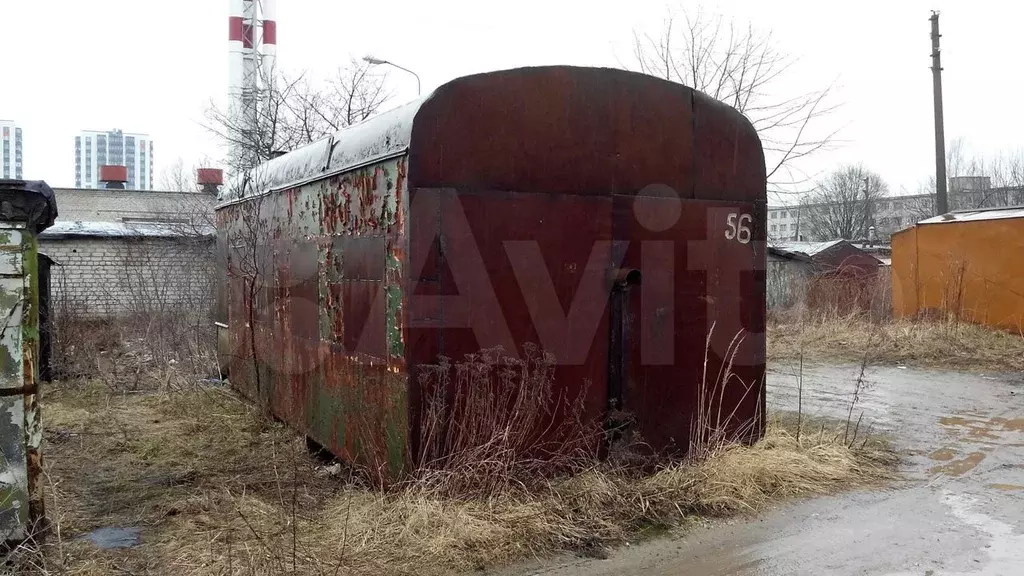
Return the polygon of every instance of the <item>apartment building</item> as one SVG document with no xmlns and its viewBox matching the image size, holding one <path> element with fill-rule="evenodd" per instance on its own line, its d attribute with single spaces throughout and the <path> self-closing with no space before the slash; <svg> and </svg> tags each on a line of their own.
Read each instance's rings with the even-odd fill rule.
<svg viewBox="0 0 1024 576">
<path fill-rule="evenodd" d="M 0 120 L 0 177 L 7 179 L 23 179 L 23 173 L 22 164 L 23 160 L 22 141 L 22 129 L 11 120 Z"/>
<path fill-rule="evenodd" d="M 126 166 L 128 175 L 127 188 L 134 190 L 152 190 L 154 186 L 153 165 L 153 141 L 148 135 L 137 133 L 123 133 L 119 128 L 108 132 L 92 131 L 82 131 L 75 139 L 75 188 L 102 188 L 99 178 L 99 166 L 108 165 Z"/>
<path fill-rule="evenodd" d="M 847 238 L 851 240 L 867 238 L 872 226 L 878 240 L 887 242 L 889 236 L 935 214 L 934 194 L 919 194 L 879 198 L 872 201 L 865 207 L 862 203 L 849 209 L 863 220 L 858 238 Z M 816 228 L 816 222 L 820 222 L 822 212 L 834 212 L 838 204 L 810 204 L 768 207 L 768 236 L 771 241 L 818 241 L 835 240 Z M 949 210 L 979 209 L 1024 204 L 1024 187 L 992 187 L 990 177 L 967 176 L 949 178 Z"/>
</svg>

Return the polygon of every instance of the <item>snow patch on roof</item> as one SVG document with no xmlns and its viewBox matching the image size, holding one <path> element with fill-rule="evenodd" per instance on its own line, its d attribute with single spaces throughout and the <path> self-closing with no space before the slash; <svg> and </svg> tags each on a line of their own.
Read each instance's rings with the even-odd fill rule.
<svg viewBox="0 0 1024 576">
<path fill-rule="evenodd" d="M 1024 218 L 1024 207 L 1010 207 L 989 209 L 956 211 L 922 220 L 917 224 L 938 224 L 954 222 L 982 221 L 1002 219 Z"/>
<path fill-rule="evenodd" d="M 246 175 L 254 183 L 242 186 L 243 179 L 236 176 L 221 191 L 219 199 L 223 203 L 236 200 L 243 195 L 247 197 L 287 189 L 394 157 L 407 151 L 410 145 L 413 119 L 428 96 L 413 101 L 350 126 L 332 135 L 261 164 Z"/>
<path fill-rule="evenodd" d="M 194 236 L 212 236 L 214 232 L 213 228 L 208 226 L 194 226 L 179 224 L 142 223 L 106 222 L 84 221 L 57 221 L 49 228 L 40 234 L 41 239 L 51 239 L 71 237 L 97 237 L 118 238 L 139 237 L 178 238 Z"/>
<path fill-rule="evenodd" d="M 774 247 L 789 252 L 800 252 L 812 257 L 817 254 L 834 246 L 845 241 L 841 239 L 824 242 L 815 242 L 789 241 L 774 243 Z"/>
</svg>

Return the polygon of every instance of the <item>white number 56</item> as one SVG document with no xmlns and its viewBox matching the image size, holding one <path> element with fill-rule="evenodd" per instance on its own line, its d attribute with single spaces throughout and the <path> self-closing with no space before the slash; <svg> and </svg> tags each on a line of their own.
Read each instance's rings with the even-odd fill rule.
<svg viewBox="0 0 1024 576">
<path fill-rule="evenodd" d="M 752 215 L 744 213 L 745 214 L 730 213 L 727 217 L 727 228 L 725 232 L 726 239 L 731 240 L 735 240 L 743 244 L 749 243 L 751 239 L 751 231 L 749 226 L 752 221 Z"/>
</svg>

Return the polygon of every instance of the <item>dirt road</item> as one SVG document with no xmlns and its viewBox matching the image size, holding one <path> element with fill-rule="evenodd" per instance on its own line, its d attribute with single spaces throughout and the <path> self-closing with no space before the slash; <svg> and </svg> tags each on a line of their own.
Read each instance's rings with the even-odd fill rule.
<svg viewBox="0 0 1024 576">
<path fill-rule="evenodd" d="M 698 576 L 827 575 L 945 576 L 950 575 L 1008 576 L 1024 574 L 1024 378 L 1020 375 L 993 375 L 924 371 L 891 367 L 866 370 L 867 389 L 862 391 L 853 414 L 854 421 L 863 410 L 862 431 L 867 425 L 892 437 L 905 459 L 903 479 L 890 489 L 828 497 L 787 505 L 762 517 L 716 524 L 675 539 L 659 540 L 625 548 L 602 560 L 571 559 L 517 567 L 501 574 L 561 576 L 590 575 Z M 860 366 L 804 366 L 803 409 L 810 415 L 846 418 Z M 774 366 L 769 375 L 770 407 L 792 411 L 797 406 L 796 370 L 791 366 Z"/>
</svg>

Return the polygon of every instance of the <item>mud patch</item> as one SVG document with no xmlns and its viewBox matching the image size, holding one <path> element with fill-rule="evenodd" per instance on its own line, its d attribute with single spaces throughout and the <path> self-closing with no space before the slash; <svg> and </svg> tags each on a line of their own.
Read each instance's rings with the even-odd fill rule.
<svg viewBox="0 0 1024 576">
<path fill-rule="evenodd" d="M 955 456 L 956 451 L 951 448 L 941 448 L 929 454 L 929 458 L 936 461 L 948 461 L 952 460 Z"/>
<path fill-rule="evenodd" d="M 1024 491 L 1024 485 L 1009 484 L 999 483 L 994 483 L 992 484 L 988 484 L 987 487 L 999 490 L 1008 491 Z"/>
<path fill-rule="evenodd" d="M 945 427 L 963 430 L 967 432 L 967 439 L 982 442 L 986 440 L 1001 440 L 1000 432 L 1024 431 L 1024 419 L 993 418 L 989 419 L 975 418 L 968 418 L 961 416 L 947 416 L 939 419 L 939 423 Z"/>
<path fill-rule="evenodd" d="M 951 476 L 960 476 L 972 470 L 981 462 L 985 459 L 986 455 L 981 452 L 974 452 L 962 459 L 952 461 L 944 465 L 931 468 L 930 472 L 937 474 L 943 474 Z"/>
<path fill-rule="evenodd" d="M 997 420 L 1003 420 L 1002 424 L 1002 428 L 1004 431 L 1017 432 L 1024 432 L 1024 418 L 1017 418 L 1013 419 L 1006 420 L 1000 419 L 994 419 Z"/>
</svg>

